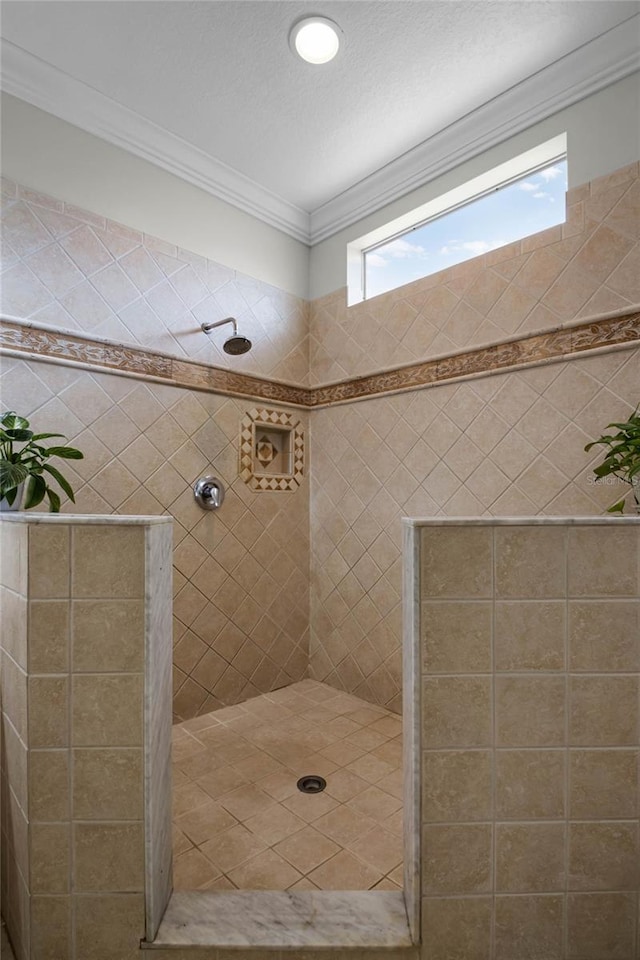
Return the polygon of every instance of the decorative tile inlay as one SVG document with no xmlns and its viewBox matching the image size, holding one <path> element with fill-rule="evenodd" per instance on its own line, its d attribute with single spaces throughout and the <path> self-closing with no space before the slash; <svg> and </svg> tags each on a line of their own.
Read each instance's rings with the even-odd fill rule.
<svg viewBox="0 0 640 960">
<path fill-rule="evenodd" d="M 0 322 L 0 352 L 64 360 L 89 368 L 102 368 L 184 387 L 232 396 L 261 399 L 293 406 L 317 408 L 473 377 L 569 357 L 582 352 L 625 346 L 640 341 L 640 311 L 635 308 L 578 323 L 566 324 L 549 331 L 369 375 L 313 388 L 300 387 L 186 360 L 179 360 L 143 349 L 45 328 L 13 318 Z"/>
<path fill-rule="evenodd" d="M 293 416 L 285 411 L 254 408 L 243 417 L 240 436 L 240 476 L 253 490 L 274 492 L 295 490 L 302 480 L 304 473 L 304 435 L 300 422 L 294 420 Z"/>
</svg>

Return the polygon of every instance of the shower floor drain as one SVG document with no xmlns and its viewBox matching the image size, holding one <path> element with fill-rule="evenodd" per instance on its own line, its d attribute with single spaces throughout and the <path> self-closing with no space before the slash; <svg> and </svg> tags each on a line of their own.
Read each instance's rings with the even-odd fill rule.
<svg viewBox="0 0 640 960">
<path fill-rule="evenodd" d="M 302 793 L 315 794 L 321 792 L 326 788 L 326 780 L 322 777 L 318 775 L 309 775 L 301 778 L 297 781 L 297 787 Z"/>
</svg>

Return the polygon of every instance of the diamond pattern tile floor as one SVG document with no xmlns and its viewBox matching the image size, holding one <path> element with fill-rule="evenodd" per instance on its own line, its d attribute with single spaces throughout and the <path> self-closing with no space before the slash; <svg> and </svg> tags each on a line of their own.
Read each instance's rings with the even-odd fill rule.
<svg viewBox="0 0 640 960">
<path fill-rule="evenodd" d="M 284 889 L 309 890 L 400 889 L 402 874 L 402 727 L 399 716 L 309 678 L 238 704 L 184 722 L 173 727 L 174 816 L 174 889 Z M 304 774 L 319 774 L 327 780 L 326 790 L 318 794 L 302 794 L 295 785 Z"/>
</svg>

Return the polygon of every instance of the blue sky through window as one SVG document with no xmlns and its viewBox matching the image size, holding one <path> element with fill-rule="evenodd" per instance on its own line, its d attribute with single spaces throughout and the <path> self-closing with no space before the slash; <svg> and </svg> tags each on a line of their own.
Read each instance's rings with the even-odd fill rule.
<svg viewBox="0 0 640 960">
<path fill-rule="evenodd" d="M 545 229 L 565 221 L 565 195 L 567 188 L 567 164 L 565 158 L 466 204 L 365 253 L 366 299 L 370 298 Z"/>
</svg>

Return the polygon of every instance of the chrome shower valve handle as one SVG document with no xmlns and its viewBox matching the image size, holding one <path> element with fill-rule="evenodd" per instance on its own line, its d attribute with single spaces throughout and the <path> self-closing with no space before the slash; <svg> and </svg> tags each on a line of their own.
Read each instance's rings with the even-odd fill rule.
<svg viewBox="0 0 640 960">
<path fill-rule="evenodd" d="M 203 509 L 208 510 L 214 510 L 220 507 L 224 501 L 225 491 L 222 482 L 213 476 L 205 476 L 196 481 L 193 487 L 194 497 L 199 506 Z"/>
</svg>

